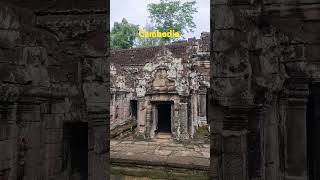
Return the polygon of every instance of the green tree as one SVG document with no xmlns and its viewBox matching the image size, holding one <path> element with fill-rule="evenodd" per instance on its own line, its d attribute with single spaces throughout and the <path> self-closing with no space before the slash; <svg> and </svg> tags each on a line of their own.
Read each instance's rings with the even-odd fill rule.
<svg viewBox="0 0 320 180">
<path fill-rule="evenodd" d="M 193 29 L 197 27 L 193 20 L 193 14 L 197 12 L 198 12 L 196 6 L 195 8 L 196 2 L 194 1 L 181 3 L 179 0 L 160 0 L 160 3 L 154 3 L 148 4 L 148 12 L 149 10 L 151 21 L 156 25 L 154 25 L 156 29 L 162 32 L 166 32 L 171 30 L 175 30 L 176 32 L 180 32 L 182 36 L 187 32 L 193 32 Z M 171 42 L 171 38 L 162 38 L 163 41 L 167 42 Z"/>
<path fill-rule="evenodd" d="M 115 22 L 113 27 L 111 31 L 111 49 L 128 49 L 133 47 L 135 39 L 136 39 L 138 32 L 138 25 L 134 25 L 129 23 L 128 22 L 125 18 L 123 18 L 121 23 Z"/>
</svg>

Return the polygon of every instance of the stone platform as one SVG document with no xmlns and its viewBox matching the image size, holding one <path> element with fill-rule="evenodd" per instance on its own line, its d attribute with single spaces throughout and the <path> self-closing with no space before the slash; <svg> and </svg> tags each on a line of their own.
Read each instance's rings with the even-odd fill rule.
<svg viewBox="0 0 320 180">
<path fill-rule="evenodd" d="M 209 170 L 210 150 L 209 144 L 185 144 L 173 142 L 171 139 L 163 138 L 159 137 L 159 138 L 152 140 L 148 141 L 126 140 L 111 140 L 110 144 L 111 150 L 110 148 L 111 161 L 112 163 L 123 164 L 130 164 L 152 166 L 163 166 L 167 167 L 188 169 L 205 171 Z"/>
</svg>

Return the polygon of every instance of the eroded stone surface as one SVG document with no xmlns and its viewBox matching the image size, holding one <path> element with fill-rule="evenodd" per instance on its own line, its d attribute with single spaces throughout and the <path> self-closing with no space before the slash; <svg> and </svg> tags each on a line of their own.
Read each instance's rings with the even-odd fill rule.
<svg viewBox="0 0 320 180">
<path fill-rule="evenodd" d="M 116 164 L 120 163 L 124 163 L 124 165 L 127 163 L 131 164 L 132 163 L 138 165 L 152 165 L 171 166 L 171 167 L 203 170 L 208 170 L 209 166 L 209 161 L 210 157 L 209 152 L 209 144 L 195 144 L 191 146 L 186 145 L 179 143 L 173 142 L 172 139 L 165 142 L 161 141 L 161 139 L 154 139 L 151 141 L 127 141 L 111 140 L 111 162 Z"/>
<path fill-rule="evenodd" d="M 14 1 L 6 0 L 0 2 L 0 147 L 1 151 L 0 160 L 0 179 L 9 180 L 24 179 L 28 180 L 41 179 L 66 179 L 72 172 L 69 165 L 71 160 L 69 153 L 73 153 L 68 144 L 71 140 L 66 140 L 73 130 L 81 127 L 81 122 L 87 123 L 89 136 L 87 131 L 83 131 L 79 138 L 84 137 L 83 144 L 85 151 L 83 159 L 84 164 L 89 166 L 84 171 L 90 171 L 86 175 L 80 174 L 85 179 L 106 179 L 108 171 L 107 164 L 108 112 L 108 64 L 106 58 L 107 51 L 105 35 L 106 31 L 107 12 L 99 7 L 95 9 L 92 5 L 102 5 L 97 1 L 84 9 L 85 0 L 75 4 L 82 4 L 82 8 L 68 3 L 70 1 L 52 1 L 49 10 L 43 7 L 49 7 L 47 3 L 40 5 L 31 1 Z M 67 123 L 74 123 L 72 128 L 67 128 Z M 87 13 L 85 19 L 83 13 Z M 75 172 L 73 176 L 79 176 Z M 87 136 L 89 142 L 87 146 Z M 89 160 L 87 164 L 87 155 Z"/>
<path fill-rule="evenodd" d="M 170 121 L 171 125 L 170 130 L 174 139 L 183 140 L 193 139 L 198 128 L 207 126 L 206 109 L 207 89 L 210 85 L 209 76 L 210 63 L 209 62 L 209 33 L 204 32 L 199 40 L 194 38 L 187 41 L 179 42 L 168 45 L 143 48 L 136 48 L 125 50 L 114 50 L 111 54 L 111 63 L 110 67 L 111 75 L 111 129 L 131 121 L 137 122 L 137 128 L 135 133 L 138 138 L 149 139 L 155 137 L 159 129 L 158 122 L 159 104 L 164 103 L 170 104 L 170 111 L 165 114 L 171 114 Z"/>
<path fill-rule="evenodd" d="M 211 179 L 235 179 L 239 180 L 254 179 L 316 179 L 317 166 L 311 165 L 319 163 L 317 154 L 306 149 L 318 149 L 315 140 L 319 138 L 319 134 L 315 133 L 310 126 L 314 126 L 318 129 L 318 125 L 311 123 L 320 116 L 313 113 L 314 108 L 319 108 L 318 104 L 319 62 L 318 50 L 313 49 L 319 42 L 319 33 L 315 34 L 315 30 L 319 31 L 320 18 L 319 14 L 320 8 L 317 1 L 296 1 L 292 0 L 280 1 L 250 1 L 234 0 L 230 1 L 214 0 L 211 5 L 212 33 L 211 79 L 210 108 L 209 114 L 211 135 L 211 164 L 219 164 L 211 167 Z M 314 159 L 312 163 L 308 164 L 307 159 Z M 312 28 L 309 27 L 312 18 Z"/>
</svg>

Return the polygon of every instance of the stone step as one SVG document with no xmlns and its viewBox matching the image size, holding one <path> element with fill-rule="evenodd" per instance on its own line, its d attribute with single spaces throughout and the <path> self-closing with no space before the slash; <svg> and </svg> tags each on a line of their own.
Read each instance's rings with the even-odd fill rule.
<svg viewBox="0 0 320 180">
<path fill-rule="evenodd" d="M 172 139 L 172 135 L 169 133 L 158 133 L 156 136 L 156 138 L 161 139 Z"/>
</svg>

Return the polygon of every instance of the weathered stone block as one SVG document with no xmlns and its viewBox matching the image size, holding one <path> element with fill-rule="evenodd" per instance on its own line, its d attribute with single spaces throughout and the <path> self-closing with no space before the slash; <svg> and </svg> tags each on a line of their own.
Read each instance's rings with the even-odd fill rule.
<svg viewBox="0 0 320 180">
<path fill-rule="evenodd" d="M 44 117 L 44 124 L 46 129 L 62 129 L 63 127 L 64 118 L 64 114 L 47 114 L 43 115 Z"/>
<path fill-rule="evenodd" d="M 320 45 L 316 45 L 317 44 L 313 45 L 306 45 L 305 48 L 305 56 L 307 60 L 314 61 L 320 61 L 320 53 L 319 48 L 320 50 Z"/>
<path fill-rule="evenodd" d="M 105 59 L 103 58 L 86 58 L 82 63 L 82 69 L 81 67 L 82 73 L 82 79 L 87 82 L 96 81 L 105 81 L 107 77 L 105 76 L 109 73 L 106 72 L 109 71 L 109 68 L 107 68 L 107 63 Z"/>
<path fill-rule="evenodd" d="M 81 49 L 82 49 L 84 54 L 88 56 L 95 56 L 93 57 L 101 56 L 106 56 L 107 44 L 105 43 L 107 39 L 106 39 L 107 37 L 105 33 L 106 32 L 92 32 L 87 34 L 87 40 L 81 45 Z M 104 39 L 105 39 L 105 41 L 101 40 Z"/>
<path fill-rule="evenodd" d="M 44 136 L 45 137 L 44 142 L 45 143 L 49 144 L 62 143 L 63 137 L 63 129 L 47 129 Z"/>
<path fill-rule="evenodd" d="M 236 17 L 234 12 L 231 7 L 227 6 L 221 6 L 214 8 L 213 14 L 216 18 L 214 20 L 215 29 L 217 30 L 222 29 L 228 29 L 235 28 L 237 21 L 236 22 L 237 17 Z"/>
<path fill-rule="evenodd" d="M 18 130 L 16 125 L 14 124 L 0 124 L 0 141 L 2 140 L 6 140 L 13 139 L 17 137 Z"/>
<path fill-rule="evenodd" d="M 214 5 L 224 5 L 228 4 L 228 1 L 230 0 L 213 0 L 212 3 Z"/>
<path fill-rule="evenodd" d="M 94 151 L 89 151 L 88 154 L 88 172 L 90 173 L 89 176 L 90 176 L 94 175 L 92 174 L 94 169 L 93 170 L 94 166 L 94 155 L 95 157 Z M 107 158 L 106 160 L 108 160 Z"/>
<path fill-rule="evenodd" d="M 56 158 L 62 155 L 63 150 L 62 147 L 62 143 L 58 143 L 50 144 L 46 143 L 45 146 L 45 158 L 48 159 Z"/>
<path fill-rule="evenodd" d="M 51 104 L 51 113 L 54 114 L 61 114 L 67 112 L 67 111 L 69 107 L 69 105 L 64 102 L 58 102 L 60 103 L 55 103 Z"/>
<path fill-rule="evenodd" d="M 223 51 L 234 48 L 241 48 L 241 42 L 245 42 L 246 41 L 246 37 L 244 32 L 240 32 L 235 30 L 230 29 L 228 30 L 222 30 L 214 32 L 213 37 L 213 47 L 214 51 Z"/>
<path fill-rule="evenodd" d="M 107 159 L 107 153 L 103 153 L 105 154 L 96 155 L 92 158 L 94 158 L 94 163 L 93 167 L 94 171 L 93 172 L 93 176 L 92 176 L 94 180 L 97 179 L 105 179 L 103 178 L 107 177 L 107 164 L 105 162 Z"/>
<path fill-rule="evenodd" d="M 17 121 L 24 122 L 39 122 L 41 121 L 40 112 L 40 106 L 38 105 L 18 105 L 17 113 L 18 111 Z"/>
<path fill-rule="evenodd" d="M 54 157 L 56 158 L 52 158 L 46 159 L 45 164 L 46 162 L 45 168 L 46 166 L 46 176 L 53 176 L 57 175 L 61 172 L 62 168 L 62 159 L 58 157 Z M 64 174 L 59 174 L 61 175 L 57 177 L 61 177 L 60 178 L 62 177 L 60 176 Z"/>
<path fill-rule="evenodd" d="M 107 153 L 107 144 L 108 144 L 106 139 L 104 138 L 106 130 L 106 128 L 102 127 L 95 127 L 94 130 L 94 149 L 95 155 L 99 154 L 103 154 Z"/>
<path fill-rule="evenodd" d="M 27 9 L 16 6 L 13 5 L 5 2 L 1 2 L 0 7 L 1 7 L 0 10 L 0 28 L 3 29 L 15 29 L 20 28 L 20 26 L 21 24 L 26 25 L 34 25 L 35 21 L 35 16 L 33 12 Z"/>
<path fill-rule="evenodd" d="M 0 148 L 1 146 L 0 151 L 1 155 L 0 157 L 0 161 L 9 161 L 13 159 L 15 159 L 16 155 L 16 147 L 17 149 L 16 139 L 10 139 L 6 140 L 0 141 Z"/>
<path fill-rule="evenodd" d="M 0 70 L 0 119 L 6 123 L 0 122 L 0 179 L 6 169 L 10 169 L 9 179 L 17 179 L 16 175 L 21 173 L 16 171 L 20 164 L 17 160 L 18 148 L 15 143 L 19 143 L 20 148 L 21 139 L 25 139 L 27 148 L 26 159 L 26 179 L 47 179 L 62 176 L 53 176 L 61 173 L 62 157 L 61 144 L 50 144 L 62 141 L 63 122 L 67 120 L 78 120 L 87 121 L 88 113 L 81 84 L 79 64 L 83 55 L 89 56 L 95 59 L 99 56 L 100 62 L 104 61 L 106 41 L 101 39 L 105 34 L 106 15 L 102 13 L 84 14 L 77 10 L 75 14 L 48 15 L 37 13 L 38 24 L 35 28 L 36 14 L 26 9 L 17 7 L 0 2 L 0 61 L 1 65 Z M 88 67 L 93 76 L 103 76 L 93 79 L 102 82 L 107 82 L 108 69 L 103 63 Z M 107 85 L 96 99 L 89 97 L 88 102 L 96 103 L 107 102 L 110 97 L 103 95 L 107 93 Z M 104 114 L 88 120 L 92 121 L 106 121 L 108 104 L 100 104 L 99 108 L 104 107 Z M 17 4 L 33 7 L 36 3 L 5 0 Z M 92 163 L 96 166 L 106 165 L 106 159 Z M 105 168 L 101 168 L 96 172 L 90 172 L 90 175 L 104 173 Z M 1 158 L 12 156 L 4 153 L 12 153 L 15 155 L 10 159 L 3 162 Z M 106 179 L 106 174 L 101 177 L 95 175 L 94 179 Z M 106 130 L 100 135 L 99 139 L 105 139 Z M 97 88 L 90 84 L 87 88 Z M 65 112 L 70 116 L 64 119 Z M 96 154 L 97 159 L 104 155 Z M 67 43 L 65 37 L 71 37 Z M 105 127 L 107 123 L 99 126 Z M 8 143 L 4 141 L 14 140 Z M 91 106 L 93 110 L 96 105 Z M 20 135 L 15 139 L 16 134 Z M 15 103 L 13 107 L 11 102 Z"/>
<path fill-rule="evenodd" d="M 84 83 L 83 86 L 84 94 L 86 99 L 91 102 L 105 102 L 106 100 L 107 94 L 105 93 L 106 87 L 107 84 L 103 83 Z M 101 98 L 103 99 L 98 99 Z"/>
</svg>

